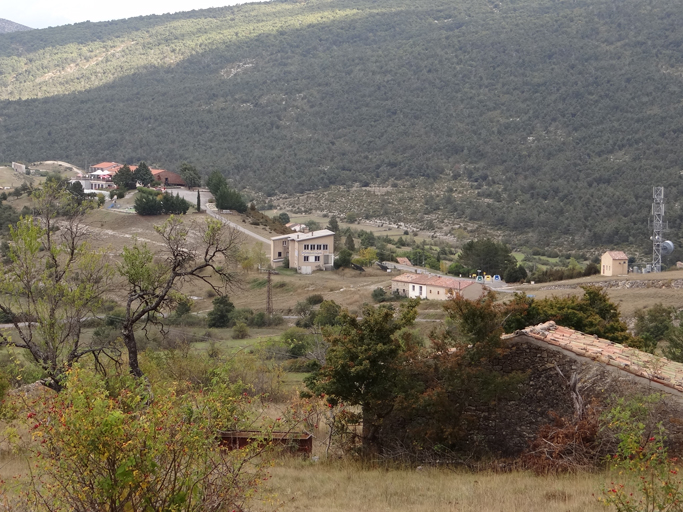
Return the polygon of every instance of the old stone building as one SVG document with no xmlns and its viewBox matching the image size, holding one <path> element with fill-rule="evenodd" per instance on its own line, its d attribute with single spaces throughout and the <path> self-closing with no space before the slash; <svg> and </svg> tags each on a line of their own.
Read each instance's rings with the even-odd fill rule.
<svg viewBox="0 0 683 512">
<path fill-rule="evenodd" d="M 574 372 L 579 380 L 578 389 L 585 403 L 604 408 L 614 397 L 661 393 L 662 398 L 657 406 L 659 418 L 669 433 L 669 438 L 673 452 L 680 453 L 683 442 L 683 365 L 603 339 L 549 323 L 523 329 L 504 337 L 504 349 L 501 354 L 487 363 L 489 369 L 503 373 L 520 372 L 526 375 L 516 397 L 483 405 L 476 411 L 478 426 L 471 439 L 472 446 L 479 444 L 483 450 L 506 455 L 516 455 L 522 452 L 535 437 L 541 426 L 551 422 L 550 411 L 566 417 L 572 417 L 575 407 L 567 384 Z"/>
</svg>

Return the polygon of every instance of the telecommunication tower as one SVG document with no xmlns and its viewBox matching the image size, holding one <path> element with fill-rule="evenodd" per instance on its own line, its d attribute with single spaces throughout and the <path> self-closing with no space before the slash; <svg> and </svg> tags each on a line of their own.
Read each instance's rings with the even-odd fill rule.
<svg viewBox="0 0 683 512">
<path fill-rule="evenodd" d="M 664 187 L 653 187 L 653 194 L 652 217 L 652 227 L 653 233 L 652 237 L 653 245 L 653 255 L 652 272 L 661 272 L 662 258 L 662 247 L 665 242 L 663 237 L 663 233 L 667 228 L 663 220 L 665 208 L 664 207 Z"/>
</svg>

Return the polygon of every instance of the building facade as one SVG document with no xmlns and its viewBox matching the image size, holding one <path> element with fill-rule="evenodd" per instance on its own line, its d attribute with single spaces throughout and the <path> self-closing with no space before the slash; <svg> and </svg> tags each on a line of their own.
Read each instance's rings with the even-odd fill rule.
<svg viewBox="0 0 683 512">
<path fill-rule="evenodd" d="M 467 299 L 473 300 L 479 298 L 486 290 L 485 286 L 473 280 L 452 278 L 450 277 L 421 274 L 406 273 L 392 279 L 392 293 L 411 298 L 417 298 L 433 300 L 447 300 L 453 298 L 457 293 Z"/>
<path fill-rule="evenodd" d="M 601 275 L 608 276 L 623 276 L 628 274 L 628 257 L 623 251 L 607 251 L 602 255 L 601 262 Z"/>
<path fill-rule="evenodd" d="M 282 266 L 287 257 L 290 268 L 296 268 L 299 273 L 309 274 L 315 270 L 332 270 L 334 263 L 334 237 L 335 233 L 329 230 L 320 230 L 307 233 L 295 233 L 271 238 L 271 264 L 275 267 Z"/>
</svg>

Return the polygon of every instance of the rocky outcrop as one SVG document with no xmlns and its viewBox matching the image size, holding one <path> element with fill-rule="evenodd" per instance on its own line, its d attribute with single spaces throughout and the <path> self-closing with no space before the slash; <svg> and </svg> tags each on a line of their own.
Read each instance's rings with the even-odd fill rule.
<svg viewBox="0 0 683 512">
<path fill-rule="evenodd" d="M 0 34 L 21 31 L 33 30 L 31 28 L 5 19 L 0 18 Z"/>
</svg>

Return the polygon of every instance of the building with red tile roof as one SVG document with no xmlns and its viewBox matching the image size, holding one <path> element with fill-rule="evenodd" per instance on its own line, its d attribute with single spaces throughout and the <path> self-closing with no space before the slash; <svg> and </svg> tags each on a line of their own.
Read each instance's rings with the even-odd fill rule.
<svg viewBox="0 0 683 512">
<path fill-rule="evenodd" d="M 412 264 L 410 260 L 408 258 L 404 257 L 397 257 L 397 262 L 400 264 L 408 266 L 412 266 Z"/>
<path fill-rule="evenodd" d="M 644 379 L 659 389 L 674 394 L 683 393 L 683 364 L 679 363 L 604 339 L 565 327 L 556 325 L 552 320 L 543 324 L 532 326 L 503 337 L 510 345 L 520 342 L 531 342 L 543 348 L 563 353 L 579 361 L 600 363 L 638 379 Z"/>
<path fill-rule="evenodd" d="M 90 178 L 106 181 L 111 181 L 111 179 L 125 164 L 113 162 L 102 162 L 90 167 Z M 156 169 L 150 168 L 151 173 L 157 181 L 161 182 L 163 186 L 186 186 L 186 183 L 178 173 L 161 169 Z M 137 169 L 138 165 L 129 165 L 130 170 L 133 172 Z"/>
<path fill-rule="evenodd" d="M 392 292 L 406 297 L 436 300 L 446 300 L 453 297 L 458 294 L 468 299 L 477 299 L 484 293 L 485 287 L 481 284 L 469 279 L 461 279 L 429 274 L 406 273 L 392 279 Z"/>
<path fill-rule="evenodd" d="M 628 274 L 628 257 L 623 251 L 607 251 L 602 255 L 601 262 L 601 275 L 608 276 L 620 276 Z"/>
<path fill-rule="evenodd" d="M 98 171 L 108 171 L 114 168 L 117 168 L 121 166 L 121 164 L 114 162 L 101 162 L 101 163 L 94 165 L 90 166 L 89 171 L 91 173 Z"/>
</svg>

